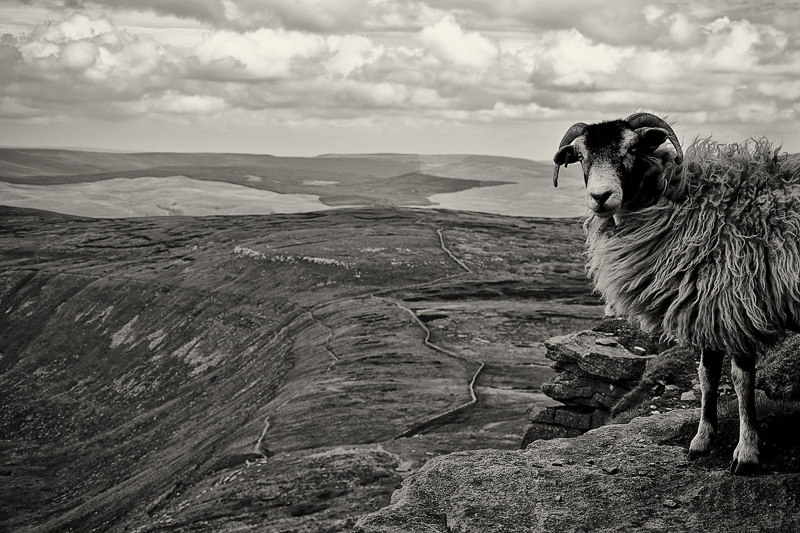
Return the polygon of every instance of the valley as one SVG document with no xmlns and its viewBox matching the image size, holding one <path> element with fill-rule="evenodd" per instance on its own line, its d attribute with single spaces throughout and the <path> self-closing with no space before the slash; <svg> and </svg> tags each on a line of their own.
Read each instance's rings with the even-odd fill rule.
<svg viewBox="0 0 800 533">
<path fill-rule="evenodd" d="M 64 214 L 101 218 L 277 214 L 309 212 L 341 207 L 370 206 L 443 208 L 514 216 L 579 217 L 586 213 L 581 201 L 583 182 L 577 172 L 565 172 L 559 188 L 552 187 L 552 163 L 505 157 L 472 155 L 360 154 L 331 154 L 305 158 L 247 154 L 175 153 L 127 153 L 115 154 L 65 150 L 0 148 L 0 197 L 3 205 L 52 211 Z"/>
<path fill-rule="evenodd" d="M 583 274 L 581 228 L 575 219 L 535 219 L 429 209 L 368 207 L 263 216 L 229 216 L 92 219 L 0 206 L 0 466 L 1 528 L 26 531 L 347 531 L 362 514 L 385 506 L 398 483 L 435 455 L 478 448 L 518 449 L 525 428 L 527 408 L 548 403 L 538 386 L 552 375 L 542 342 L 549 337 L 594 325 L 604 313 Z"/>
</svg>

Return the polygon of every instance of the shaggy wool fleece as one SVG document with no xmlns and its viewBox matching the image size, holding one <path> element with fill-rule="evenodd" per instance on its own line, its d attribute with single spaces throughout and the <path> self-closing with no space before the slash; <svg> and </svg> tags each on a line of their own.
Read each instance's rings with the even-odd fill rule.
<svg viewBox="0 0 800 533">
<path fill-rule="evenodd" d="M 617 313 L 638 320 L 644 329 L 660 332 L 667 338 L 692 347 L 727 351 L 739 357 L 755 357 L 765 344 L 774 342 L 786 327 L 800 323 L 800 156 L 781 153 L 764 139 L 729 145 L 697 139 L 688 150 L 682 167 L 666 169 L 671 182 L 654 205 L 624 214 L 617 226 L 613 220 L 590 216 L 585 220 L 587 269 L 597 289 Z"/>
</svg>

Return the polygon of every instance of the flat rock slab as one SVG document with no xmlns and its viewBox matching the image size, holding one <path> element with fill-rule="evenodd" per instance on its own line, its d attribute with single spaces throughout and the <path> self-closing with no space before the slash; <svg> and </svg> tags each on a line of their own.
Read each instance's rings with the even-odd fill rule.
<svg viewBox="0 0 800 533">
<path fill-rule="evenodd" d="M 609 382 L 623 382 L 637 380 L 641 377 L 648 360 L 656 356 L 639 356 L 633 354 L 619 344 L 610 345 L 598 344 L 597 340 L 606 338 L 603 334 L 589 331 L 582 331 L 552 338 L 544 342 L 548 350 L 547 357 L 555 362 L 554 369 L 564 368 L 580 375 L 589 376 Z"/>
<path fill-rule="evenodd" d="M 482 450 L 450 454 L 432 459 L 416 474 L 406 479 L 388 507 L 360 518 L 354 530 L 361 533 L 420 532 L 569 532 L 694 531 L 717 532 L 742 531 L 800 531 L 800 474 L 777 474 L 748 477 L 731 476 L 727 471 L 687 462 L 685 448 L 662 443 L 673 441 L 687 424 L 697 424 L 697 410 L 680 410 L 657 416 L 636 419 L 629 424 L 605 426 L 575 438 L 537 441 L 522 451 Z"/>
<path fill-rule="evenodd" d="M 567 371 L 562 371 L 551 380 L 542 384 L 541 389 L 547 396 L 568 405 L 582 405 L 600 409 L 610 410 L 630 389 L 617 384 L 587 377 L 579 377 Z"/>
</svg>

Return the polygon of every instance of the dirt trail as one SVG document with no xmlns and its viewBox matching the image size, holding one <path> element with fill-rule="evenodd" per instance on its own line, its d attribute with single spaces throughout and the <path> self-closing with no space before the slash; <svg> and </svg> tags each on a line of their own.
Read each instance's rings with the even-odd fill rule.
<svg viewBox="0 0 800 533">
<path fill-rule="evenodd" d="M 431 332 L 425 323 L 418 317 L 414 311 L 394 299 L 372 295 L 371 297 L 385 300 L 395 305 L 408 313 L 425 333 L 424 344 L 433 350 L 454 358 L 478 365 L 476 370 L 469 384 L 470 400 L 465 403 L 431 417 L 417 424 L 392 438 L 396 439 L 411 437 L 425 430 L 445 424 L 455 415 L 477 404 L 478 400 L 475 389 L 476 380 L 485 367 L 485 362 L 460 355 L 430 342 Z M 444 241 L 443 228 L 437 228 L 436 232 L 439 237 L 440 245 L 443 251 L 466 272 L 471 273 L 469 267 L 449 250 Z"/>
</svg>

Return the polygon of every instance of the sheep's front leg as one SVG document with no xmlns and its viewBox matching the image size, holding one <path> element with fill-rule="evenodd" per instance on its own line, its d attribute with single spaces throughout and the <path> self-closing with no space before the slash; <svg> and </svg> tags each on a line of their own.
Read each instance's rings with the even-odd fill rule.
<svg viewBox="0 0 800 533">
<path fill-rule="evenodd" d="M 710 350 L 703 350 L 701 354 L 701 360 L 698 372 L 701 390 L 701 415 L 697 433 L 691 442 L 689 449 L 689 458 L 694 459 L 706 453 L 710 450 L 717 428 L 718 419 L 717 410 L 718 384 L 720 380 L 723 356 L 723 352 Z"/>
<path fill-rule="evenodd" d="M 739 412 L 739 440 L 733 455 L 733 459 L 730 468 L 731 473 L 738 475 L 745 475 L 757 472 L 759 467 L 758 434 L 756 424 L 755 395 L 755 362 L 753 357 L 733 357 L 731 373 L 738 400 Z"/>
</svg>

